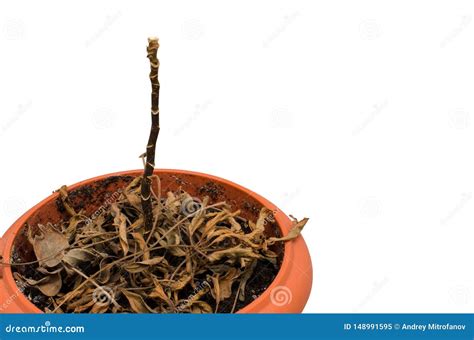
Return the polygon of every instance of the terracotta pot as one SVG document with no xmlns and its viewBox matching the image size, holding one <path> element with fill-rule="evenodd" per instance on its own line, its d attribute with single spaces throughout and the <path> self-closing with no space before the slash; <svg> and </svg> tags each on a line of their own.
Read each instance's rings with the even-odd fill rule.
<svg viewBox="0 0 474 340">
<path fill-rule="evenodd" d="M 275 280 L 261 296 L 239 311 L 239 313 L 301 313 L 309 297 L 312 285 L 312 268 L 310 256 L 304 238 L 300 237 L 293 241 L 285 243 L 281 268 Z M 283 235 L 287 234 L 291 226 L 291 220 L 274 205 L 264 198 L 245 188 L 229 181 L 209 175 L 194 172 L 178 170 L 155 170 L 160 177 L 163 191 L 175 190 L 180 186 L 194 196 L 201 197 L 205 195 L 210 196 L 212 201 L 226 200 L 235 208 L 241 209 L 244 217 L 255 220 L 262 205 L 275 212 L 275 219 Z M 19 220 L 14 223 L 0 240 L 0 254 L 5 262 L 10 262 L 13 251 L 19 253 L 23 259 L 28 257 L 34 259 L 31 248 L 26 240 L 24 227 L 27 222 L 31 225 L 48 222 L 57 223 L 65 216 L 56 202 L 59 194 L 55 193 L 25 213 Z M 110 194 L 124 187 L 133 176 L 139 176 L 143 170 L 136 170 L 105 175 L 84 181 L 69 187 L 73 203 L 81 205 L 87 214 L 91 215 L 100 207 Z M 14 280 L 10 266 L 0 266 L 0 313 L 43 313 L 34 304 L 30 302 L 17 286 Z"/>
</svg>

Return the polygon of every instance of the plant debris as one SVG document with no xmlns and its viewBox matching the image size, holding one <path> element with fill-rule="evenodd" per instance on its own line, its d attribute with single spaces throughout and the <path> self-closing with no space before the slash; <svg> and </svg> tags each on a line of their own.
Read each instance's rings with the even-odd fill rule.
<svg viewBox="0 0 474 340">
<path fill-rule="evenodd" d="M 273 220 L 273 212 L 263 207 L 256 221 L 249 221 L 241 217 L 239 210 L 235 211 L 225 202 L 210 204 L 207 196 L 200 202 L 182 190 L 167 193 L 166 197 L 160 198 L 152 188 L 152 203 L 154 222 L 152 229 L 146 229 L 140 203 L 142 177 L 136 177 L 121 193 L 118 199 L 93 220 L 80 211 L 71 215 L 69 219 L 57 225 L 48 224 L 28 228 L 28 240 L 32 244 L 36 258 L 34 279 L 15 272 L 14 277 L 20 285 L 35 289 L 47 298 L 43 306 L 45 312 L 102 313 L 210 313 L 219 311 L 219 305 L 225 301 L 230 306 L 235 306 L 236 300 L 245 301 L 247 293 L 246 284 L 255 272 L 258 263 L 263 261 L 278 269 L 277 253 L 272 250 L 273 243 L 291 241 L 299 236 L 308 219 L 293 222 L 294 226 L 287 236 L 279 238 L 265 236 L 265 225 Z M 67 190 L 63 188 L 60 192 L 62 201 L 69 207 Z"/>
</svg>

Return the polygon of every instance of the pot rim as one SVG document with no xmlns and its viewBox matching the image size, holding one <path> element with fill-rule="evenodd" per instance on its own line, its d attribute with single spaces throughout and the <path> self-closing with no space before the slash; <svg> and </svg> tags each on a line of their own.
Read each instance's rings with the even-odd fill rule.
<svg viewBox="0 0 474 340">
<path fill-rule="evenodd" d="M 310 255 L 304 239 L 300 237 L 290 242 L 285 242 L 283 260 L 277 275 L 273 281 L 259 297 L 241 309 L 236 313 L 297 313 L 302 312 L 311 292 L 312 280 L 312 267 Z M 286 235 L 292 227 L 292 222 L 285 214 L 272 203 L 258 194 L 238 184 L 216 176 L 193 171 L 173 169 L 155 169 L 155 174 L 170 173 L 203 177 L 215 182 L 236 188 L 252 197 L 262 205 L 272 211 L 282 234 Z M 14 303 L 19 307 L 17 312 L 30 313 L 44 313 L 25 296 L 17 285 L 13 277 L 11 266 L 7 265 L 0 265 L 0 282 L 4 280 L 4 286 L 7 291 L 5 296 L 1 296 L 1 287 L 0 295 L 3 299 L 14 297 Z M 25 213 L 8 229 L 0 240 L 0 253 L 5 261 L 10 261 L 14 242 L 18 233 L 32 214 L 59 196 L 59 193 L 53 193 Z M 144 170 L 127 170 L 103 175 L 84 180 L 68 187 L 73 190 L 85 185 L 111 177 L 118 176 L 140 176 Z M 5 302 L 0 300 L 0 307 Z M 304 275 L 303 280 L 298 280 Z M 298 259 L 298 265 L 294 259 Z"/>
</svg>

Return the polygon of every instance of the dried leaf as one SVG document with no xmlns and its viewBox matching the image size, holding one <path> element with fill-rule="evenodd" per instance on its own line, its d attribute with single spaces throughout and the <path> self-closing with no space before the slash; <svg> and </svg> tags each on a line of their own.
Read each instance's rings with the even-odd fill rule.
<svg viewBox="0 0 474 340">
<path fill-rule="evenodd" d="M 276 237 L 269 238 L 268 243 L 268 244 L 272 244 L 276 242 L 290 241 L 296 239 L 301 233 L 303 229 L 309 220 L 308 218 L 304 218 L 304 219 L 300 221 L 294 220 L 293 222 L 293 226 L 289 233 L 284 237 L 280 238 L 274 238 Z"/>
<path fill-rule="evenodd" d="M 120 290 L 124 295 L 127 299 L 130 305 L 130 307 L 134 312 L 139 313 L 146 313 L 155 312 L 146 304 L 141 295 L 128 291 L 125 289 L 120 289 Z"/>
<path fill-rule="evenodd" d="M 237 246 L 235 247 L 214 252 L 212 254 L 208 255 L 208 258 L 210 262 L 214 262 L 220 260 L 225 257 L 232 258 L 244 257 L 257 258 L 261 258 L 261 255 L 254 253 L 252 249 L 246 248 L 241 247 L 243 246 Z"/>
<path fill-rule="evenodd" d="M 112 204 L 111 208 L 113 216 L 114 216 L 114 224 L 119 230 L 119 234 L 120 244 L 123 250 L 124 254 L 124 256 L 128 254 L 129 248 L 127 236 L 127 228 L 126 224 L 127 224 L 126 218 L 121 212 L 117 204 Z"/>
<path fill-rule="evenodd" d="M 194 303 L 193 303 L 191 307 L 192 309 L 192 313 L 197 314 L 209 314 L 213 312 L 213 310 L 211 306 L 207 303 L 202 301 L 198 301 Z"/>
<path fill-rule="evenodd" d="M 62 286 L 62 282 L 61 275 L 58 273 L 47 277 L 43 280 L 37 283 L 36 288 L 37 288 L 45 295 L 49 297 L 51 297 L 57 295 L 60 291 Z"/>
<path fill-rule="evenodd" d="M 164 301 L 169 305 L 172 305 L 172 301 L 171 300 L 165 292 L 162 286 L 159 281 L 155 278 L 153 278 L 153 282 L 155 286 L 155 287 L 151 293 L 149 295 L 150 298 L 158 298 Z"/>
<path fill-rule="evenodd" d="M 137 232 L 138 233 L 132 233 L 133 238 L 134 238 L 138 245 L 140 250 L 144 252 L 143 257 L 144 260 L 148 260 L 150 257 L 150 253 L 147 246 L 146 242 L 142 234 Z"/>
<path fill-rule="evenodd" d="M 94 254 L 86 250 L 82 249 L 75 248 L 70 250 L 64 255 L 63 262 L 64 262 L 74 267 L 76 267 L 81 263 L 88 262 L 94 259 L 95 258 Z"/>
<path fill-rule="evenodd" d="M 39 261 L 40 266 L 51 267 L 57 266 L 61 261 L 64 255 L 64 252 L 69 246 L 66 236 L 57 231 L 49 222 L 46 226 L 42 225 L 37 225 L 41 232 L 41 233 L 34 236 L 31 235 L 31 228 L 29 232 L 29 240 L 33 247 L 36 256 Z"/>
</svg>

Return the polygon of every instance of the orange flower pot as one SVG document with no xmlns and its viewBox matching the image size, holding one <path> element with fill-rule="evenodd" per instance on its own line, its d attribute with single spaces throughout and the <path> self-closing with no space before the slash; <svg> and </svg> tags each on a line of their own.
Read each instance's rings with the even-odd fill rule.
<svg viewBox="0 0 474 340">
<path fill-rule="evenodd" d="M 264 293 L 248 305 L 241 309 L 237 313 L 302 313 L 309 297 L 312 285 L 312 266 L 310 257 L 304 238 L 300 237 L 295 240 L 285 243 L 283 259 L 280 270 L 275 279 Z M 241 186 L 221 178 L 201 173 L 179 170 L 156 170 L 155 174 L 160 176 L 163 194 L 170 190 L 175 190 L 180 186 L 192 195 L 198 197 L 208 195 L 214 200 L 224 200 L 231 204 L 233 208 L 241 209 L 243 217 L 255 219 L 255 215 L 262 206 L 274 211 L 276 222 L 280 229 L 282 235 L 287 235 L 292 225 L 291 220 L 272 203 L 255 193 Z M 21 248 L 21 244 L 25 239 L 23 227 L 27 222 L 31 225 L 48 222 L 57 223 L 64 217 L 56 204 L 59 194 L 55 193 L 31 209 L 12 225 L 0 240 L 0 254 L 4 262 L 10 262 L 14 247 Z M 91 214 L 103 205 L 104 195 L 115 192 L 127 184 L 122 181 L 129 176 L 137 176 L 142 174 L 142 170 L 135 170 L 106 175 L 87 180 L 69 187 L 69 191 L 81 193 L 75 199 L 83 203 L 85 212 Z M 0 265 L 0 313 L 42 313 L 21 291 L 14 280 L 10 265 Z M 98 194 L 91 197 L 91 188 Z"/>
</svg>

